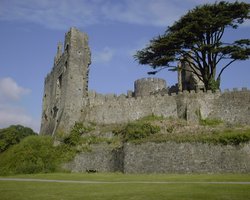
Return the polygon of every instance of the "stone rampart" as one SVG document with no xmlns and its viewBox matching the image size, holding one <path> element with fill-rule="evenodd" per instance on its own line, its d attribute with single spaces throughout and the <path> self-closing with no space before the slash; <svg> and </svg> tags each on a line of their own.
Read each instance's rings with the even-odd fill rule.
<svg viewBox="0 0 250 200">
<path fill-rule="evenodd" d="M 124 166 L 123 171 L 126 173 L 222 173 L 245 173 L 250 172 L 250 144 L 236 146 L 226 145 L 228 146 L 197 143 L 180 143 L 168 142 L 166 143 L 147 143 L 139 145 L 127 144 L 124 147 Z"/>
<path fill-rule="evenodd" d="M 89 95 L 87 105 L 83 114 L 83 121 L 90 121 L 103 124 L 122 123 L 132 121 L 140 118 L 146 116 L 153 114 L 155 115 L 167 117 L 177 117 L 177 114 L 175 97 L 167 95 L 162 96 L 160 95 L 155 95 L 140 97 L 132 97 L 130 98 L 125 95 L 115 96 L 117 95 L 102 95 L 91 92 Z"/>
<path fill-rule="evenodd" d="M 215 118 L 223 120 L 230 123 L 237 123 L 250 124 L 250 91 L 245 88 L 241 90 L 227 91 L 222 93 L 218 91 L 214 93 L 210 91 L 205 92 L 199 91 L 198 92 L 192 91 L 186 91 L 175 94 L 168 95 L 168 94 L 160 95 L 162 94 L 154 95 L 133 97 L 123 94 L 119 96 L 114 94 L 104 95 L 91 91 L 88 94 L 88 98 L 84 100 L 84 108 L 83 108 L 81 120 L 86 121 L 90 121 L 103 124 L 122 123 L 135 120 L 152 114 L 167 117 L 175 117 L 187 119 L 188 121 L 197 122 L 201 119 L 210 118 Z"/>
<path fill-rule="evenodd" d="M 73 161 L 65 165 L 65 168 L 71 171 L 76 172 L 96 171 L 97 172 L 113 172 L 118 171 L 126 173 L 250 173 L 250 144 L 243 144 L 235 146 L 227 145 L 218 145 L 199 143 L 183 143 L 167 142 L 165 143 L 146 143 L 138 145 L 126 143 L 122 149 L 118 150 L 114 150 L 105 144 L 94 145 L 91 151 L 83 153 L 77 155 Z"/>
<path fill-rule="evenodd" d="M 121 156 L 121 152 L 113 150 L 110 146 L 104 143 L 102 144 L 91 145 L 91 151 L 87 152 L 84 152 L 77 155 L 76 156 L 73 161 L 64 165 L 64 168 L 69 170 L 73 172 L 86 172 L 90 171 L 95 172 L 109 172 L 122 171 L 123 165 L 123 156 Z"/>
<path fill-rule="evenodd" d="M 224 121 L 231 123 L 246 124 L 250 125 L 250 91 L 245 88 L 240 89 L 242 90 L 237 89 L 233 89 L 233 91 L 227 91 L 221 94 L 219 98 L 212 105 L 211 110 L 208 116 L 208 117 L 213 118 L 218 118 Z"/>
</svg>

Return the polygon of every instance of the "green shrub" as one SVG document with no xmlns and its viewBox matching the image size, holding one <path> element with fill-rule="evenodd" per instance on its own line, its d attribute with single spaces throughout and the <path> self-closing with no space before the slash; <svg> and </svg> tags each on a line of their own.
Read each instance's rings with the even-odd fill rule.
<svg viewBox="0 0 250 200">
<path fill-rule="evenodd" d="M 0 174 L 21 174 L 40 173 L 44 173 L 57 171 L 61 171 L 61 164 L 73 159 L 78 151 L 78 144 L 84 142 L 94 143 L 97 142 L 98 138 L 92 137 L 82 138 L 81 135 L 89 131 L 93 130 L 93 127 L 87 127 L 77 122 L 68 136 L 64 138 L 64 142 L 54 147 L 54 138 L 47 136 L 30 136 L 24 139 L 18 144 L 14 145 L 0 155 Z"/>
<path fill-rule="evenodd" d="M 241 143 L 245 143 L 250 141 L 250 130 L 245 130 L 247 131 L 228 131 L 222 132 L 222 133 L 218 135 L 217 142 L 224 145 L 229 145 L 227 144 L 234 145 L 239 145 Z"/>
<path fill-rule="evenodd" d="M 56 151 L 54 146 L 53 148 L 53 141 L 51 137 L 45 137 L 29 136 L 23 140 L 18 144 L 9 149 L 0 155 L 0 174 L 4 174 L 8 173 L 15 174 L 25 173 L 26 174 L 42 172 L 52 172 L 56 170 Z"/>
<path fill-rule="evenodd" d="M 75 146 L 79 144 L 81 139 L 81 135 L 84 135 L 82 134 L 87 133 L 95 129 L 93 128 L 95 127 L 89 126 L 85 126 L 81 123 L 78 123 L 76 122 L 69 135 L 64 138 L 64 143 L 72 146 Z"/>
<path fill-rule="evenodd" d="M 65 162 L 67 162 L 73 159 L 77 153 L 77 149 L 76 148 L 66 144 L 63 143 L 59 145 L 55 148 L 55 155 L 56 159 L 55 161 L 57 164 L 57 170 L 61 171 L 60 167 L 60 163 L 61 164 Z"/>
<path fill-rule="evenodd" d="M 130 141 L 142 139 L 148 137 L 148 136 L 156 133 L 160 131 L 160 127 L 158 126 L 153 125 L 149 123 L 137 121 L 138 122 L 129 123 L 123 128 L 114 133 L 119 134 L 121 134 L 125 142 Z"/>
<path fill-rule="evenodd" d="M 68 145 L 75 146 L 78 144 L 79 144 L 80 139 L 81 137 L 80 133 L 76 132 L 71 132 L 69 135 L 64 138 L 64 143 Z"/>
<path fill-rule="evenodd" d="M 20 142 L 20 143 L 13 146 L 6 151 L 0 154 L 0 175 L 9 174 L 21 174 L 42 173 L 46 173 L 58 171 L 62 171 L 61 164 L 67 162 L 75 157 L 77 152 L 76 148 L 66 144 L 62 144 L 54 147 L 54 141 L 52 137 L 46 136 L 29 136 Z"/>
<path fill-rule="evenodd" d="M 107 138 L 103 138 L 96 136 L 85 136 L 81 138 L 81 144 L 88 144 L 88 145 L 92 144 L 96 144 L 102 142 L 107 142 L 110 140 Z"/>
<path fill-rule="evenodd" d="M 18 143 L 23 139 L 28 136 L 32 135 L 36 135 L 36 133 L 30 128 L 19 125 L 13 125 L 11 126 L 7 127 L 9 128 L 0 129 L 0 153 L 5 151 L 10 147 Z"/>
</svg>

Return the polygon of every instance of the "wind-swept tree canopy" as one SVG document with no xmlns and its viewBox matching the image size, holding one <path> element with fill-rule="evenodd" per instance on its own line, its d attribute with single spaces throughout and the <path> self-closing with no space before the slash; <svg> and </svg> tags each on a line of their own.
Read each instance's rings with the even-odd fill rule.
<svg viewBox="0 0 250 200">
<path fill-rule="evenodd" d="M 177 70 L 176 62 L 181 60 L 189 64 L 192 72 L 195 73 L 204 84 L 205 89 L 217 89 L 219 86 L 221 75 L 226 68 L 236 61 L 249 59 L 250 53 L 250 39 L 240 39 L 235 41 L 227 42 L 222 41 L 226 28 L 231 28 L 235 29 L 246 20 L 250 18 L 249 12 L 250 8 L 250 4 L 242 2 L 237 2 L 231 3 L 222 1 L 211 4 L 207 4 L 196 7 L 178 20 L 172 26 L 168 27 L 165 33 L 151 40 L 149 45 L 136 53 L 135 58 L 141 64 L 146 64 L 159 71 L 164 68 L 168 68 L 170 70 Z M 156 73 L 157 71 L 149 72 L 152 74 Z"/>
</svg>

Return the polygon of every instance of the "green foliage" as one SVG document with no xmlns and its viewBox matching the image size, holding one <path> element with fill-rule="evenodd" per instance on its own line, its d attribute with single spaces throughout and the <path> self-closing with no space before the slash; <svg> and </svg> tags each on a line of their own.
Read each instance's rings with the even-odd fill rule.
<svg viewBox="0 0 250 200">
<path fill-rule="evenodd" d="M 147 137 L 160 131 L 160 127 L 158 126 L 153 125 L 147 122 L 142 122 L 138 121 L 136 122 L 129 123 L 123 128 L 115 132 L 118 135 L 122 135 L 123 140 L 126 142 L 130 141 L 139 140 Z"/>
<path fill-rule="evenodd" d="M 6 151 L 0 154 L 0 174 L 24 174 L 41 173 L 45 173 L 58 171 L 62 171 L 61 164 L 70 160 L 75 156 L 77 151 L 69 145 L 63 144 L 56 146 L 53 145 L 54 141 L 52 137 L 46 136 L 29 136 L 21 141 L 20 143 L 13 146 Z"/>
<path fill-rule="evenodd" d="M 80 143 L 81 137 L 84 133 L 87 133 L 95 129 L 91 126 L 85 126 L 81 123 L 75 123 L 75 124 L 71 131 L 69 135 L 64 138 L 64 143 L 72 146 L 75 146 Z"/>
<path fill-rule="evenodd" d="M 145 138 L 139 142 L 155 142 L 160 143 L 170 141 L 179 143 L 188 142 L 210 143 L 212 144 L 231 145 L 238 145 L 242 143 L 246 143 L 250 141 L 250 129 L 246 129 L 248 130 L 230 130 L 218 131 L 211 133 L 194 133 L 172 134 L 160 134 L 152 135 L 151 137 Z"/>
<path fill-rule="evenodd" d="M 73 159 L 75 156 L 77 152 L 77 149 L 69 145 L 63 143 L 55 147 L 55 153 L 56 157 L 55 162 L 57 165 L 57 171 L 61 171 L 61 167 L 60 166 L 61 164 L 69 161 Z"/>
<path fill-rule="evenodd" d="M 61 171 L 61 164 L 70 160 L 73 159 L 77 152 L 85 150 L 89 150 L 89 145 L 95 143 L 101 142 L 101 139 L 93 136 L 87 136 L 81 137 L 81 135 L 90 131 L 93 130 L 93 127 L 85 126 L 77 122 L 74 127 L 73 127 L 69 136 L 66 136 L 60 144 L 56 146 L 54 144 L 54 138 L 50 137 L 40 136 L 30 136 L 24 139 L 18 144 L 14 145 L 0 155 L 0 174 L 24 174 L 35 173 Z M 64 133 L 59 133 L 63 135 L 57 137 L 63 137 Z M 31 133 L 27 131 L 24 135 Z"/>
<path fill-rule="evenodd" d="M 13 145 L 17 144 L 18 143 L 24 138 L 31 135 L 36 135 L 36 133 L 30 128 L 19 125 L 14 125 L 10 126 L 8 128 L 0 129 L 0 153 L 7 150 L 7 149 Z"/>
<path fill-rule="evenodd" d="M 222 121 L 218 119 L 213 119 L 208 118 L 204 119 L 200 119 L 200 125 L 207 126 L 215 126 L 219 125 L 223 123 Z"/>
<path fill-rule="evenodd" d="M 213 79 L 215 78 L 211 78 L 208 83 L 208 87 L 212 92 L 216 92 L 215 91 L 220 89 L 220 79 L 216 80 Z"/>
<path fill-rule="evenodd" d="M 28 174 L 30 173 L 47 172 L 51 172 L 55 171 L 56 167 L 56 154 L 55 149 L 53 146 L 53 140 L 49 137 L 45 137 L 29 136 L 20 142 L 19 144 L 15 145 L 11 148 L 0 155 L 0 170 L 1 174 L 7 173 L 11 173 L 15 174 L 24 173 Z"/>
<path fill-rule="evenodd" d="M 153 68 L 160 68 L 156 71 L 150 73 L 154 74 L 158 72 L 162 69 L 167 68 L 171 71 L 176 71 L 176 61 L 181 61 L 190 66 L 190 71 L 197 75 L 204 84 L 207 90 L 215 90 L 219 88 L 220 80 L 221 75 L 225 69 L 237 60 L 244 60 L 249 59 L 250 53 L 250 39 L 241 39 L 234 41 L 222 42 L 226 28 L 231 28 L 235 29 L 246 20 L 249 19 L 250 4 L 238 1 L 231 3 L 222 1 L 212 4 L 206 4 L 195 8 L 191 10 L 177 21 L 165 31 L 165 33 L 153 39 L 147 47 L 137 52 L 135 58 L 141 64 L 149 65 Z"/>
<path fill-rule="evenodd" d="M 105 138 L 103 138 L 96 136 L 85 136 L 81 138 L 81 144 L 88 144 L 88 145 L 101 143 L 102 142 L 109 142 L 109 139 Z"/>
<path fill-rule="evenodd" d="M 212 140 L 213 143 L 217 143 L 225 145 L 231 144 L 229 145 L 238 145 L 242 143 L 245 143 L 250 141 L 250 130 L 242 131 L 235 131 L 227 130 L 223 132 L 215 135 L 215 136 Z"/>
</svg>

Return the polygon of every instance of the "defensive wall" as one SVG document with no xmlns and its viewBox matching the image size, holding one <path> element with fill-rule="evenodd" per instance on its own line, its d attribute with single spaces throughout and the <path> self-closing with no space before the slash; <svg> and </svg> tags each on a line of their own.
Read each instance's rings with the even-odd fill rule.
<svg viewBox="0 0 250 200">
<path fill-rule="evenodd" d="M 114 150 L 107 144 L 92 145 L 92 151 L 78 154 L 73 161 L 64 165 L 64 168 L 73 172 L 88 172 L 86 171 L 106 172 L 140 173 L 250 173 L 250 143 L 235 146 L 229 145 L 218 145 L 199 143 L 184 143 L 166 142 L 164 143 L 149 143 L 137 144 L 126 143 L 120 150 Z"/>
<path fill-rule="evenodd" d="M 118 96 L 113 94 L 105 95 L 99 94 L 93 91 L 89 91 L 88 98 L 84 98 L 84 106 L 82 112 L 81 121 L 85 121 L 94 122 L 102 124 L 122 123 L 132 121 L 151 114 L 167 117 L 183 118 L 189 121 L 196 122 L 201 119 L 210 118 L 216 118 L 234 124 L 250 124 L 250 91 L 246 88 L 239 89 L 241 90 L 236 89 L 229 91 L 222 92 L 218 91 L 214 93 L 210 91 L 205 92 L 201 91 L 190 91 L 179 92 L 178 94 L 172 93 L 173 94 L 164 93 L 142 96 L 131 96 L 130 92 L 126 95 L 123 94 Z"/>
</svg>

